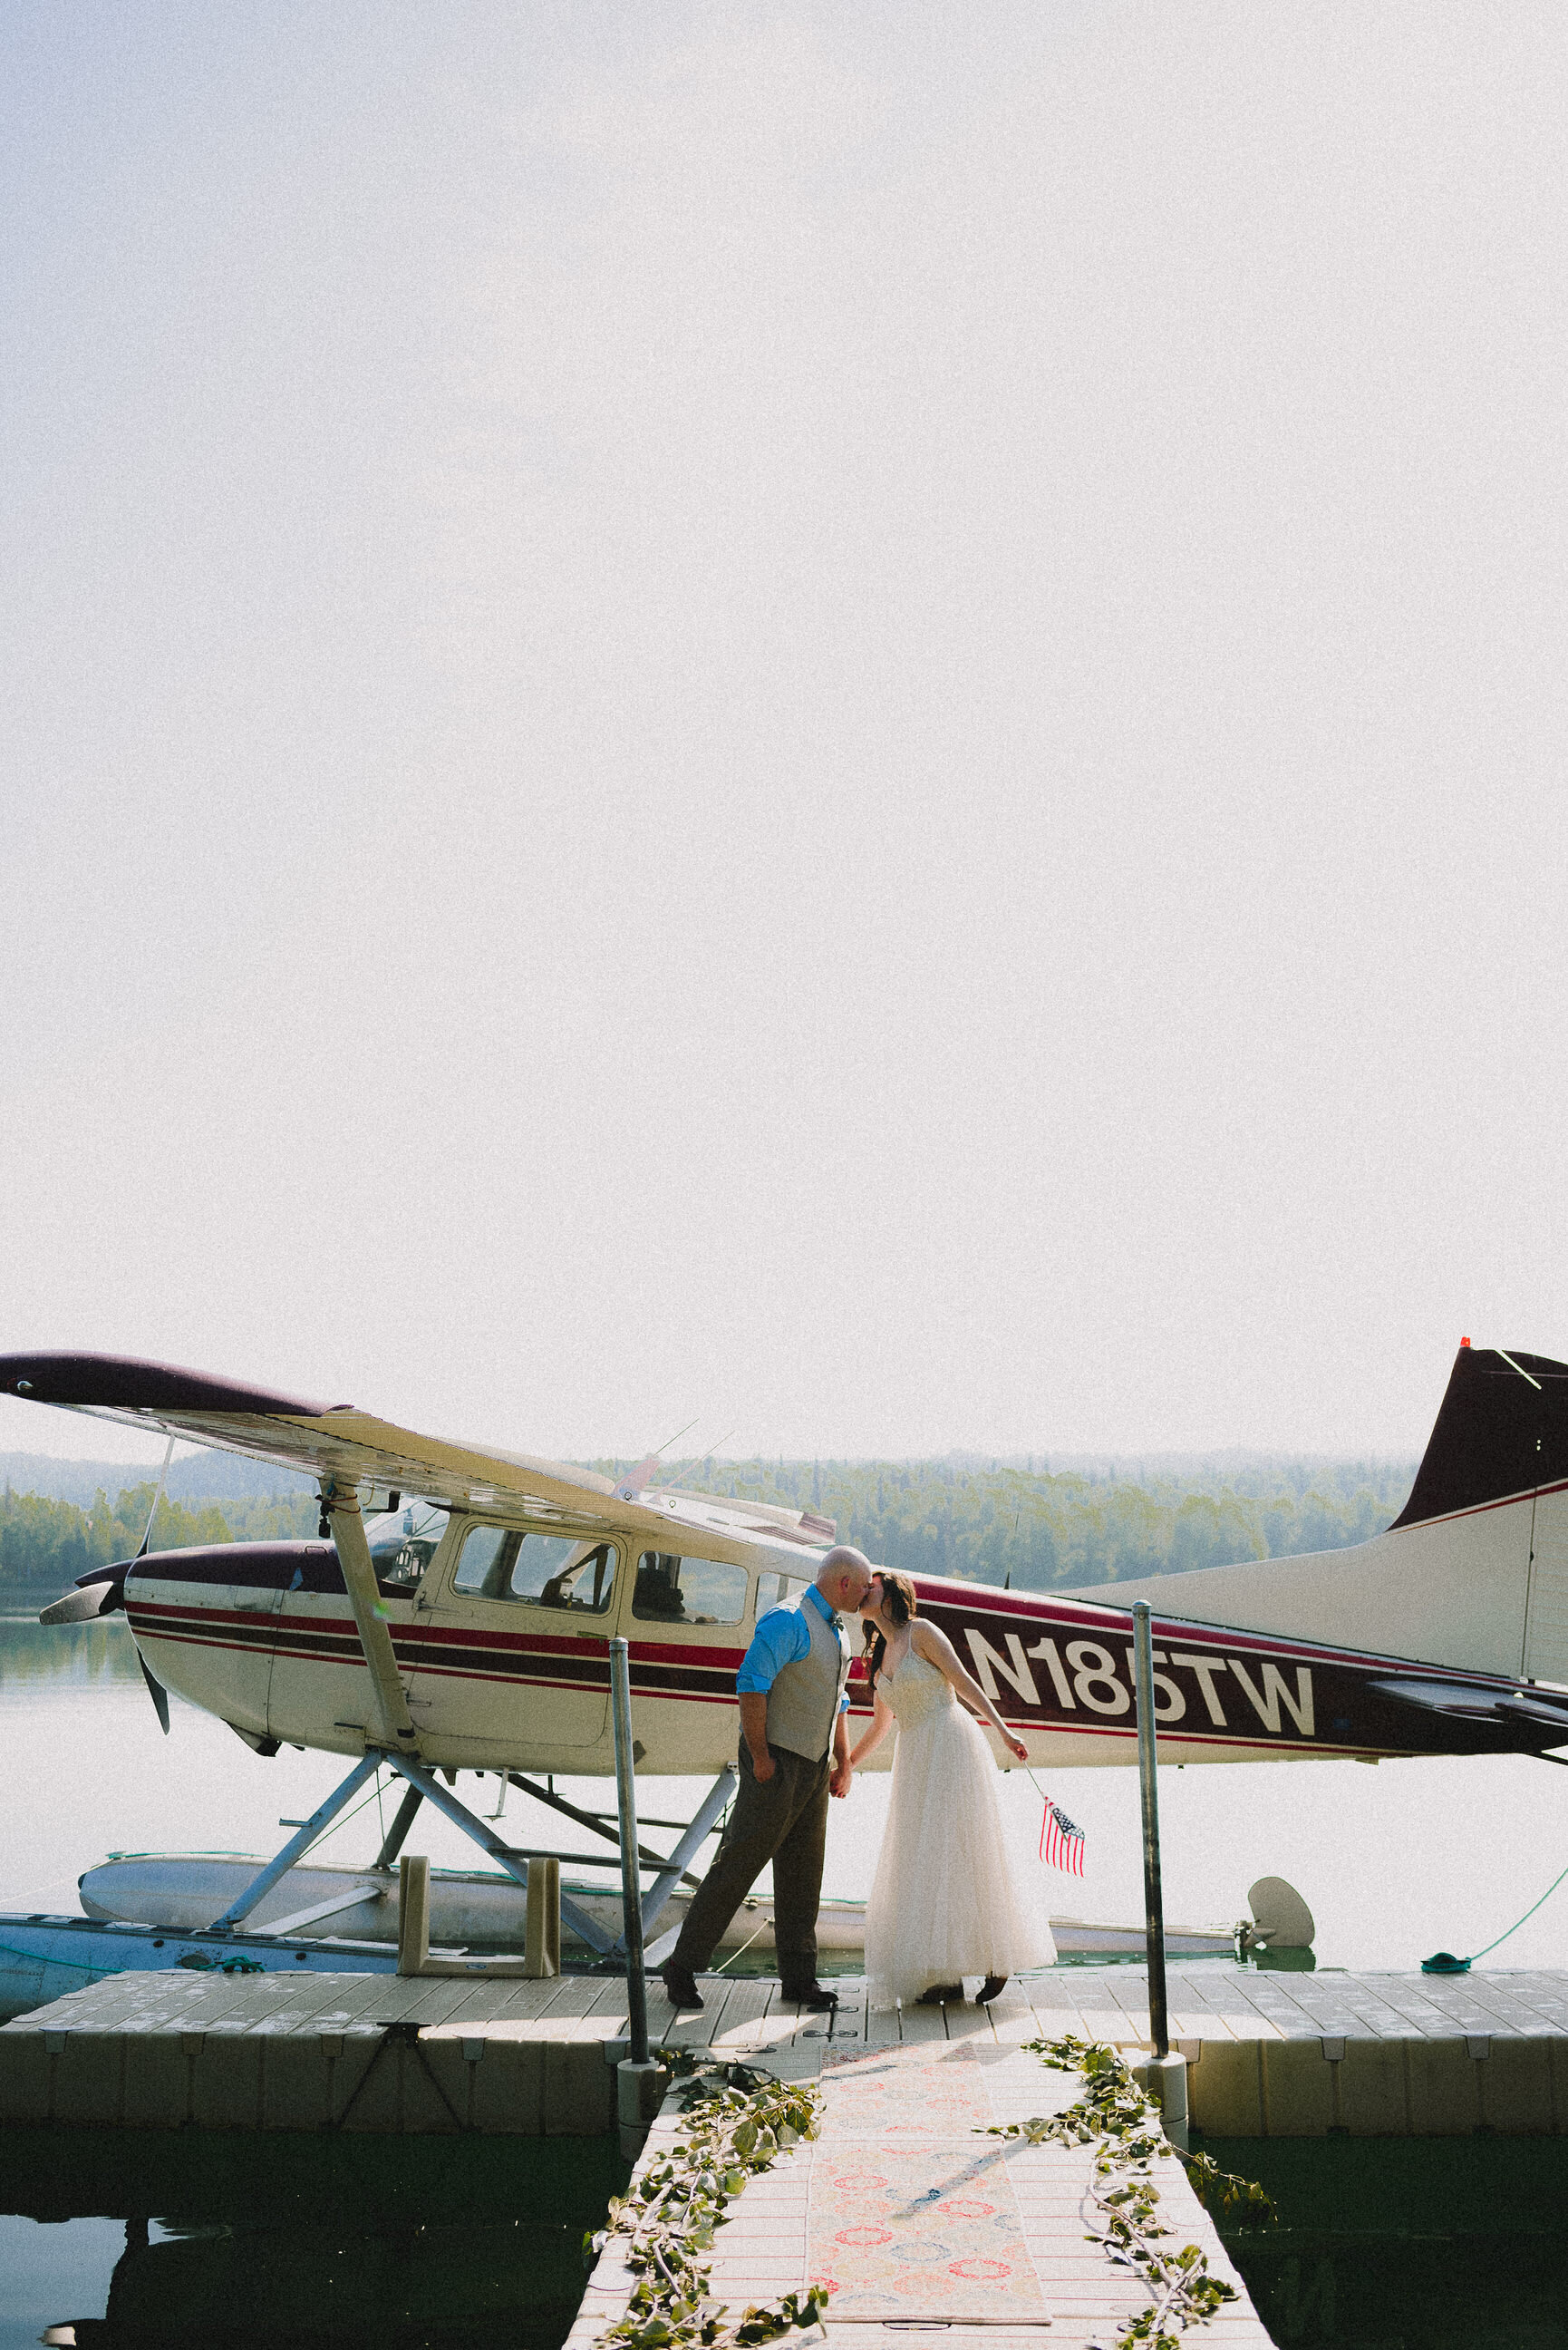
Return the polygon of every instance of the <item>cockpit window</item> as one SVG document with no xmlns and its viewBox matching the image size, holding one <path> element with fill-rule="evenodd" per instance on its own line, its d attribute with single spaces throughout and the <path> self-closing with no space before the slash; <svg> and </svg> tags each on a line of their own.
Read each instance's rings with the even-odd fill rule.
<svg viewBox="0 0 1568 2350">
<path fill-rule="evenodd" d="M 697 1558 L 687 1558 L 649 1551 L 639 1558 L 633 1598 L 633 1617 L 643 1620 L 717 1625 L 740 1623 L 746 1610 L 748 1575 L 744 1566 Z"/>
<path fill-rule="evenodd" d="M 613 1593 L 616 1555 L 610 1544 L 585 1543 L 580 1537 L 545 1535 L 494 1526 L 475 1526 L 464 1537 L 452 1588 L 462 1596 L 519 1602 L 547 1608 L 603 1614 L 609 1608 Z"/>
<path fill-rule="evenodd" d="M 418 1503 L 372 1521 L 367 1528 L 370 1555 L 382 1596 L 407 1595 L 420 1583 L 446 1530 L 447 1513 L 431 1505 Z"/>
<path fill-rule="evenodd" d="M 800 1578 L 781 1573 L 776 1576 L 776 1585 L 770 1590 L 769 1586 L 773 1579 L 764 1575 L 759 1585 L 759 1613 L 764 1612 L 767 1607 L 801 1597 L 810 1586 L 810 1578 Z"/>
</svg>

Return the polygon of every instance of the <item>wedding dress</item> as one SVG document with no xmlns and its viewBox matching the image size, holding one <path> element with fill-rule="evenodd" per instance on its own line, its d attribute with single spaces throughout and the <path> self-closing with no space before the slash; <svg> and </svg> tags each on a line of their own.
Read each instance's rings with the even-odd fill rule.
<svg viewBox="0 0 1568 2350">
<path fill-rule="evenodd" d="M 950 1681 L 910 1645 L 894 1671 L 883 1670 L 877 1686 L 898 1721 L 890 1804 L 866 1919 L 866 1959 L 873 2005 L 915 2001 L 926 1989 L 972 1976 L 1006 1976 L 1054 1962 L 1055 1951 L 1038 1887 L 1030 1897 L 1015 1880 L 998 1804 L 995 1761 L 979 1724 L 958 1702 Z"/>
</svg>

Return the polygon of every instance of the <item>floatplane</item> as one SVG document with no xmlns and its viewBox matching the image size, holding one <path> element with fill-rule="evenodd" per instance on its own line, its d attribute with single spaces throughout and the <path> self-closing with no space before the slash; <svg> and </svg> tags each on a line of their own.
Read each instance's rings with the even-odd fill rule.
<svg viewBox="0 0 1568 2350">
<path fill-rule="evenodd" d="M 5 1919 L 45 1942 L 88 1925 L 141 1955 L 103 1951 L 96 1967 L 231 1963 L 223 1952 L 267 1947 L 266 1963 L 383 1964 L 396 1921 L 395 1865 L 419 1809 L 428 1803 L 481 1847 L 490 1871 L 436 1874 L 431 1929 L 458 1946 L 496 1948 L 513 1935 L 531 1859 L 564 1859 L 591 1872 L 595 1856 L 520 1848 L 499 1825 L 505 1789 L 515 1787 L 611 1849 L 596 1865 L 619 1870 L 614 1814 L 574 1804 L 553 1783 L 612 1773 L 609 1641 L 628 1640 L 638 1775 L 713 1776 L 707 1794 L 666 1853 L 639 1846 L 645 1939 L 656 1964 L 677 1930 L 654 1933 L 729 1803 L 735 1778 L 734 1674 L 759 1611 L 805 1587 L 836 1529 L 814 1513 L 657 1485 L 652 1460 L 618 1482 L 570 1465 L 419 1434 L 359 1410 L 133 1359 L 78 1354 L 0 1357 L 0 1392 L 233 1451 L 314 1477 L 321 1497 L 318 1539 L 151 1552 L 91 1572 L 42 1613 L 47 1625 L 123 1613 L 165 1729 L 170 1690 L 222 1721 L 261 1758 L 289 1745 L 351 1758 L 348 1773 L 270 1862 L 172 1855 L 109 1861 L 80 1880 L 86 1920 Z M 1116 1583 L 1115 1603 L 1085 1590 L 1042 1594 L 919 1576 L 920 1608 L 943 1628 L 1027 1748 L 1031 1763 L 1080 1767 L 1137 1761 L 1130 1602 L 1152 1606 L 1160 1757 L 1180 1764 L 1517 1752 L 1544 1756 L 1568 1742 L 1568 1365 L 1463 1342 L 1408 1501 L 1386 1533 L 1343 1550 Z M 402 1783 L 402 1799 L 373 1866 L 361 1871 L 302 1867 L 310 1847 L 381 1771 Z M 562 1928 L 586 1952 L 613 1965 L 621 1950 L 618 1898 L 574 1886 L 562 1894 Z M 824 1949 L 858 1945 L 858 1906 L 824 1913 Z M 493 1775 L 499 1800 L 488 1816 L 460 1799 L 458 1774 Z M 765 1938 L 766 1905 L 732 1932 Z"/>
</svg>

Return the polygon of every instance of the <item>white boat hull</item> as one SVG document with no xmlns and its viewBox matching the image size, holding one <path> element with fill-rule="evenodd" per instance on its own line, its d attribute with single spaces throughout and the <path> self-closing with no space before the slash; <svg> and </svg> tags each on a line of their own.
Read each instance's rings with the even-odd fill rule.
<svg viewBox="0 0 1568 2350">
<path fill-rule="evenodd" d="M 78 1882 L 83 1911 L 90 1918 L 114 1922 L 131 1921 L 188 1934 L 210 1926 L 260 1870 L 263 1861 L 238 1855 L 146 1855 L 116 1856 L 86 1873 Z M 250 1938 L 339 1896 L 344 1906 L 312 1921 L 312 1935 L 396 1943 L 399 1878 L 396 1872 L 312 1866 L 303 1861 L 277 1884 L 244 1922 Z M 485 1951 L 521 1951 L 524 1944 L 524 1897 L 517 1885 L 495 1873 L 431 1870 L 431 1939 L 442 1945 Z M 1144 1954 L 1144 1929 L 1059 1919 L 1052 1923 L 1059 1953 L 1065 1958 L 1136 1958 Z M 746 1901 L 719 1943 L 720 1954 L 770 1954 L 774 1949 L 772 1899 L 763 1895 Z M 818 1946 L 823 1954 L 852 1957 L 864 1950 L 865 1903 L 826 1900 L 818 1918 Z M 1172 1957 L 1231 1954 L 1234 1938 L 1228 1929 L 1167 1930 L 1167 1950 Z M 571 1898 L 612 1934 L 619 1929 L 619 1889 L 572 1885 Z M 691 1895 L 681 1888 L 672 1895 L 658 1923 L 660 1933 L 680 1923 Z"/>
<path fill-rule="evenodd" d="M 291 1973 L 392 1973 L 396 1968 L 396 1950 L 384 1945 L 234 1935 L 220 1937 L 164 1932 L 151 1925 L 102 1922 L 81 1917 L 12 1913 L 0 1916 L 0 2022 L 39 2008 L 114 1974 L 181 1969 L 202 1974 L 221 1971 L 282 1971 Z"/>
</svg>

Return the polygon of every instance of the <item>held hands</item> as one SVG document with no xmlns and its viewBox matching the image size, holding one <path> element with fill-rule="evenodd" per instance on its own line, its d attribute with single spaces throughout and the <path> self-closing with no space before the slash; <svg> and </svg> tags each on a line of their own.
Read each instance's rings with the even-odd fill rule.
<svg viewBox="0 0 1568 2350">
<path fill-rule="evenodd" d="M 840 1798 L 847 1796 L 853 1777 L 853 1763 L 847 1757 L 836 1760 L 830 1775 L 829 1785 L 829 1796 Z"/>
</svg>

